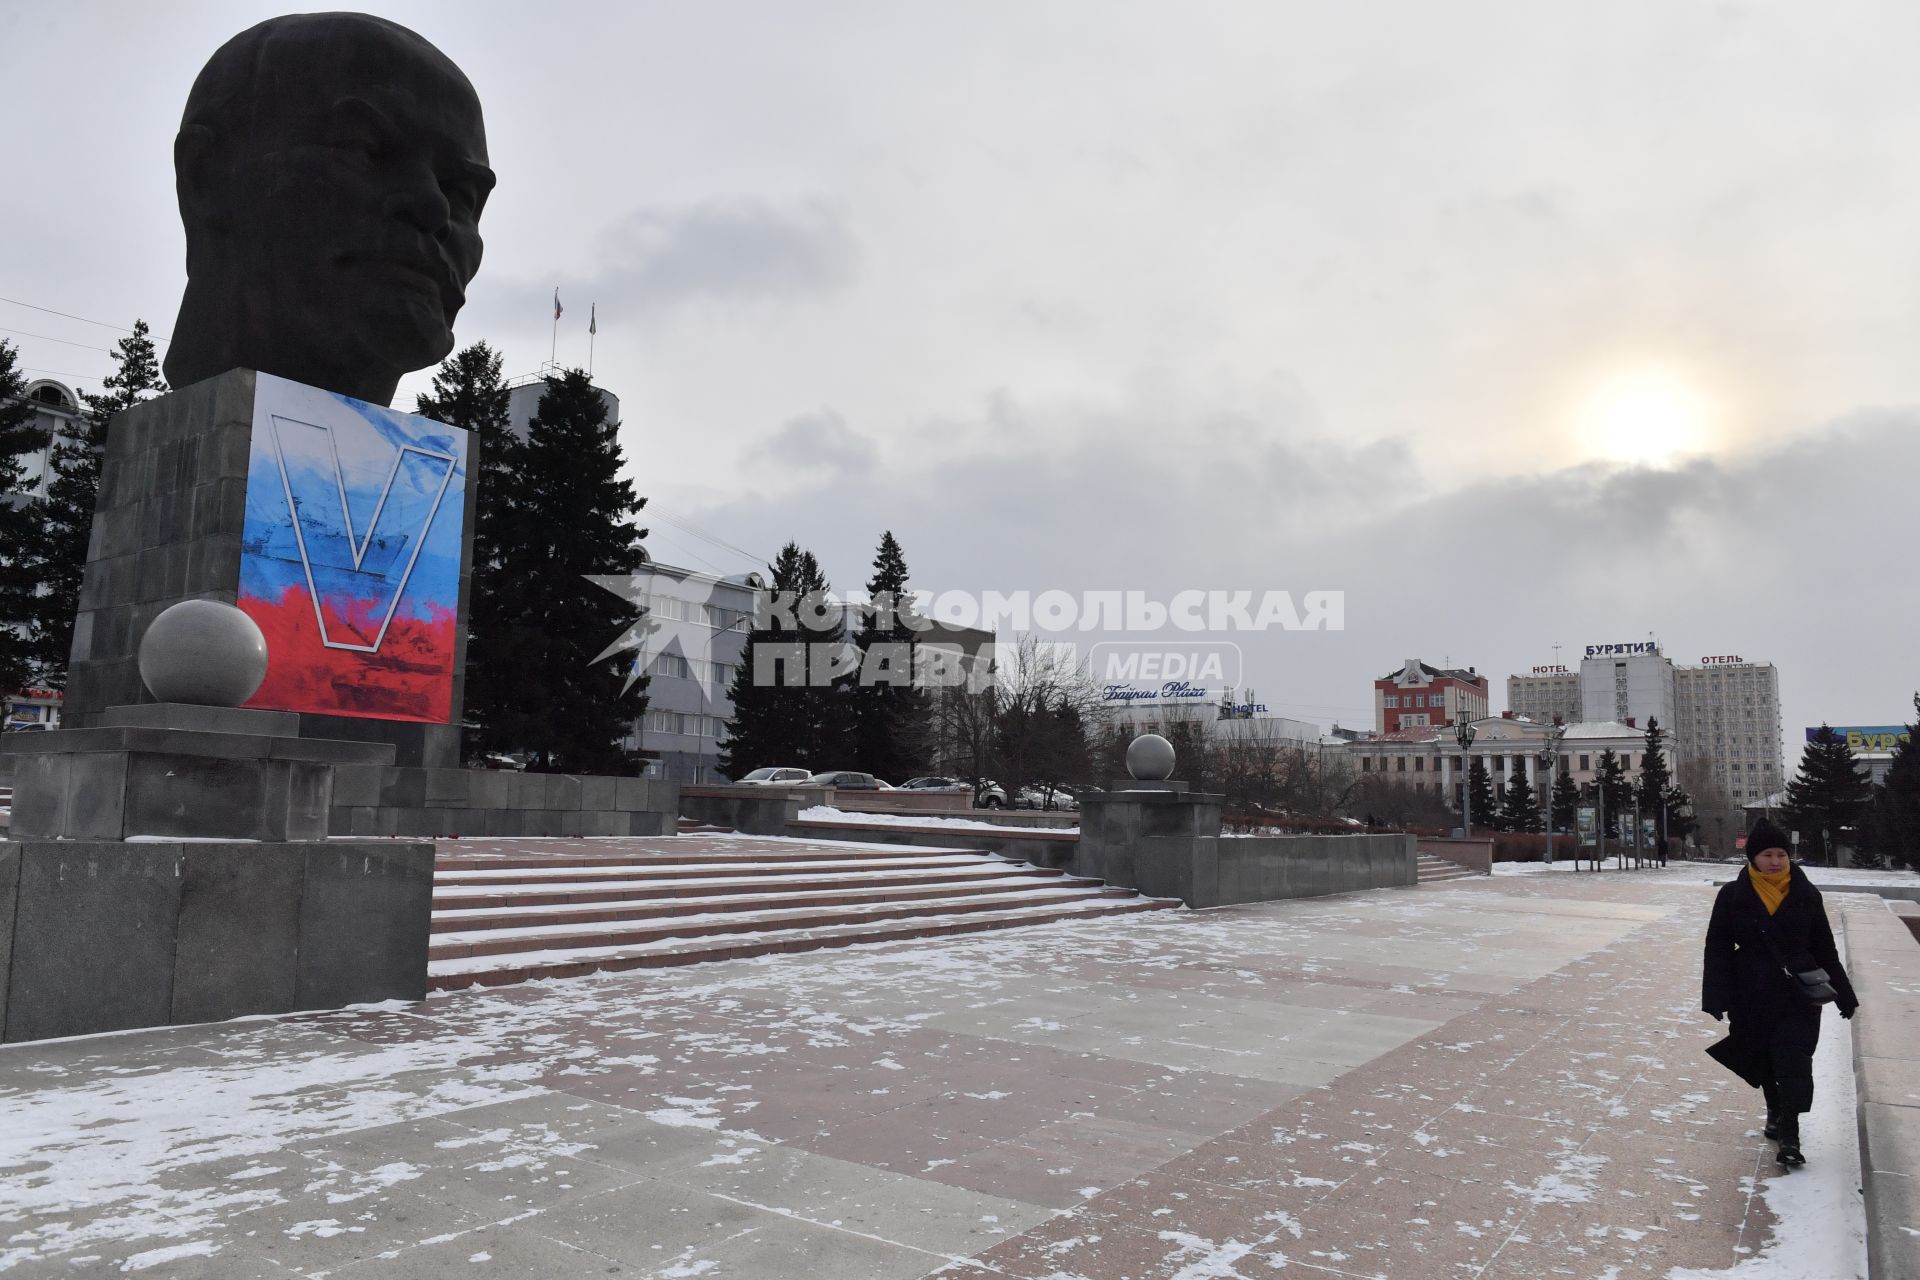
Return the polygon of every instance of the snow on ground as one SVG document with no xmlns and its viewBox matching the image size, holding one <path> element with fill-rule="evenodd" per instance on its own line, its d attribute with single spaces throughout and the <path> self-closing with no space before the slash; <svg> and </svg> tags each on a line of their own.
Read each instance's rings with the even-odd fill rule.
<svg viewBox="0 0 1920 1280">
<path fill-rule="evenodd" d="M 929 814 L 853 812 L 841 810 L 831 806 L 816 805 L 803 810 L 797 815 L 800 820 L 880 826 L 935 826 L 958 830 L 989 831 L 1002 834 L 1010 832 L 1019 833 L 1032 831 L 1077 834 L 1079 827 L 1031 827 L 969 819 L 943 817 Z"/>
<path fill-rule="evenodd" d="M 1901 870 L 1880 871 L 1863 869 L 1802 866 L 1816 887 L 1837 889 L 1895 887 L 1920 891 L 1920 873 Z M 1636 869 L 1629 860 L 1625 869 L 1640 874 L 1660 875 L 1701 883 L 1724 884 L 1744 868 L 1745 862 L 1673 861 L 1664 868 L 1653 865 Z M 1592 861 L 1576 862 L 1557 852 L 1555 862 L 1549 866 L 1538 862 L 1500 862 L 1493 865 L 1493 874 L 1503 876 L 1517 876 L 1555 874 L 1593 874 Z M 1620 863 L 1610 858 L 1601 865 L 1605 873 L 1617 873 Z"/>
<path fill-rule="evenodd" d="M 372 1048 L 333 1036 L 308 1039 L 290 1049 L 286 1024 L 262 1019 L 234 1035 L 217 1061 L 189 1054 L 140 1060 L 72 1087 L 57 1087 L 61 1067 L 33 1068 L 47 1078 L 29 1087 L 0 1087 L 6 1121 L 0 1125 L 0 1168 L 8 1171 L 0 1198 L 0 1218 L 29 1225 L 0 1239 L 0 1273 L 33 1259 L 94 1244 L 146 1236 L 176 1238 L 202 1233 L 231 1212 L 275 1197 L 240 1180 L 230 1190 L 171 1185 L 183 1169 L 236 1158 L 271 1159 L 272 1153 L 302 1139 L 412 1120 L 508 1099 L 529 1090 L 523 1080 L 540 1072 L 536 1064 L 475 1062 L 490 1046 L 484 1036 L 447 1035 L 429 1042 Z M 409 1088 L 408 1074 L 457 1068 L 462 1075 Z M 87 1036 L 66 1043 L 111 1051 L 109 1039 Z M 44 1050 L 43 1042 L 0 1057 L 0 1064 Z M 356 1176 L 343 1170 L 342 1195 L 357 1195 Z"/>
<path fill-rule="evenodd" d="M 1778 1221 L 1759 1253 L 1726 1270 L 1674 1269 L 1667 1280 L 1866 1280 L 1868 1269 L 1860 1158 L 1851 1024 L 1830 1011 L 1823 1015 L 1822 1034 L 1814 1061 L 1815 1105 L 1802 1121 L 1802 1143 L 1809 1162 L 1798 1170 L 1784 1171 L 1761 1182 L 1757 1192 Z"/>
</svg>

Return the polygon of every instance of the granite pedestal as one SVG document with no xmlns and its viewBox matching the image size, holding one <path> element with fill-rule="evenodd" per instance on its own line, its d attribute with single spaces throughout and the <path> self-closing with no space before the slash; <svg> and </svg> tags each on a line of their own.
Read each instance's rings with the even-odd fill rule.
<svg viewBox="0 0 1920 1280">
<path fill-rule="evenodd" d="M 335 764 L 377 767 L 393 760 L 394 746 L 294 737 L 295 715 L 246 709 L 151 703 L 105 709 L 95 727 L 5 737 L 0 749 L 15 765 L 13 839 L 0 847 L 0 1038 L 15 1041 L 425 996 L 434 853 L 428 842 L 326 840 Z"/>
<path fill-rule="evenodd" d="M 152 703 L 106 709 L 94 727 L 5 736 L 0 749 L 14 764 L 13 838 L 22 839 L 208 838 L 277 841 L 323 839 L 327 834 L 334 765 L 390 765 L 395 753 L 392 745 L 296 737 L 298 717 L 289 713 L 188 705 Z"/>
<path fill-rule="evenodd" d="M 234 604 L 238 595 L 257 380 L 253 371 L 233 370 L 130 408 L 114 417 L 107 432 L 99 493 L 71 653 L 64 722 L 80 728 L 98 726 L 109 708 L 152 701 L 139 675 L 136 650 L 148 626 L 165 608 L 188 598 L 208 598 Z M 456 767 L 459 760 L 474 503 L 465 503 L 450 723 L 434 724 L 299 712 L 297 735 L 306 738 L 389 742 L 398 765 L 419 767 Z"/>
<path fill-rule="evenodd" d="M 425 997 L 433 866 L 432 844 L 390 841 L 240 842 L 26 841 L 0 844 L 0 1025 L 8 1042 L 322 1008 L 390 999 L 419 1000 Z"/>
<path fill-rule="evenodd" d="M 1155 897 L 1179 898 L 1190 906 L 1206 907 L 1220 904 L 1218 863 L 1223 796 L 1189 792 L 1184 783 L 1130 781 L 1113 783 L 1115 789 L 1081 797 L 1079 842 L 1072 869 L 1077 874 L 1090 876 Z"/>
</svg>

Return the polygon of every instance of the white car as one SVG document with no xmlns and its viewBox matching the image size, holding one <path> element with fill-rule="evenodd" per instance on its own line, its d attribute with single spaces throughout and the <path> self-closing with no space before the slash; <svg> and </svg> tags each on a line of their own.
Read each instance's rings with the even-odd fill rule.
<svg viewBox="0 0 1920 1280">
<path fill-rule="evenodd" d="M 1072 792 L 1064 788 L 1048 790 L 1040 787 L 1030 786 L 1019 790 L 1014 798 L 1013 807 L 1024 809 L 1051 809 L 1057 811 L 1078 811 L 1078 800 Z"/>
<path fill-rule="evenodd" d="M 752 771 L 738 780 L 739 784 L 766 785 L 773 786 L 805 784 L 812 775 L 812 771 L 798 767 L 763 767 Z"/>
</svg>

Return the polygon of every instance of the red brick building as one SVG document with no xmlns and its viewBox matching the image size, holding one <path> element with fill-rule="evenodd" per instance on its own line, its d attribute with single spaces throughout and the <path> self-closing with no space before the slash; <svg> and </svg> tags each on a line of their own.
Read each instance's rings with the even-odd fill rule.
<svg viewBox="0 0 1920 1280">
<path fill-rule="evenodd" d="M 1375 681 L 1375 733 L 1384 734 L 1407 728 L 1452 726 L 1461 719 L 1475 721 L 1488 716 L 1489 681 L 1472 669 L 1444 669 L 1433 667 L 1416 658 L 1408 658 L 1403 667 Z"/>
</svg>

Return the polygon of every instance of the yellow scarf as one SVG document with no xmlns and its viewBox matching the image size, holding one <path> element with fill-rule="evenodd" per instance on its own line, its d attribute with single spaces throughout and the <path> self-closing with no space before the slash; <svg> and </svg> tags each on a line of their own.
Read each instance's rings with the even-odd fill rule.
<svg viewBox="0 0 1920 1280">
<path fill-rule="evenodd" d="M 1749 875 L 1754 888 L 1770 916 L 1776 913 L 1787 894 L 1791 878 L 1791 867 L 1776 873 L 1762 873 L 1750 864 Z"/>
</svg>

